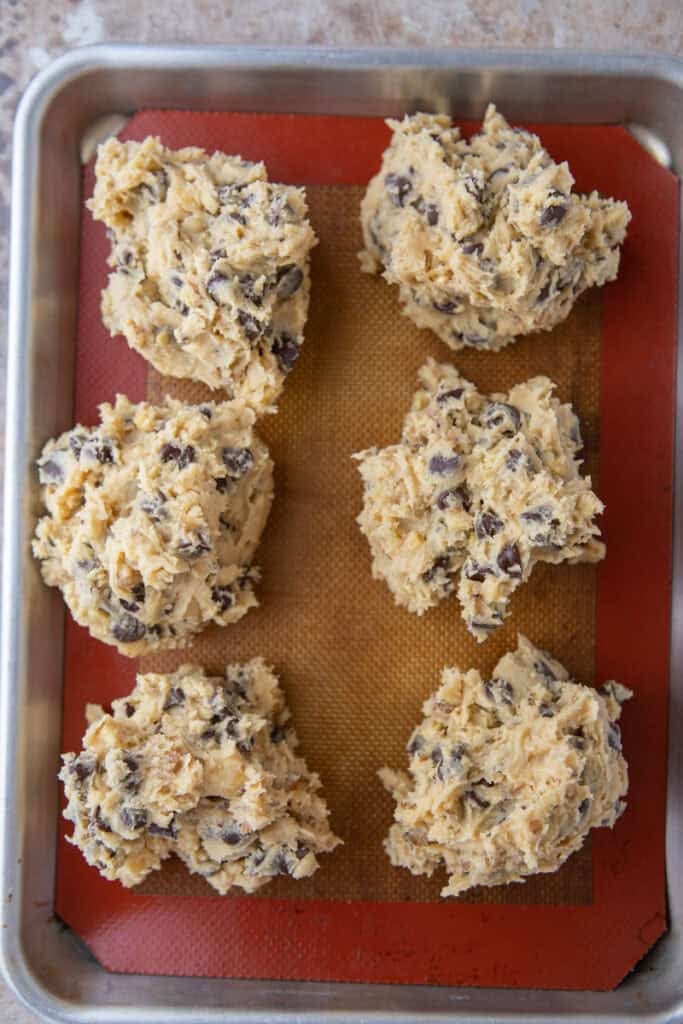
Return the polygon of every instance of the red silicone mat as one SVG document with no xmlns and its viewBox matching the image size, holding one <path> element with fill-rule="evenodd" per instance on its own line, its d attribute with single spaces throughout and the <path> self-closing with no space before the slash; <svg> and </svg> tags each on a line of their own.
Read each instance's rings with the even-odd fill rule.
<svg viewBox="0 0 683 1024">
<path fill-rule="evenodd" d="M 526 887 L 516 887 L 514 903 L 186 896 L 142 894 L 105 881 L 62 839 L 57 867 L 57 911 L 108 969 L 132 973 L 589 989 L 613 988 L 665 929 L 664 850 L 666 737 L 670 600 L 678 182 L 619 127 L 536 126 L 555 159 L 568 159 L 580 190 L 595 189 L 628 200 L 633 215 L 618 282 L 604 289 L 596 306 L 600 320 L 600 495 L 608 506 L 603 525 L 609 554 L 598 570 L 595 657 L 595 679 L 618 678 L 633 688 L 637 699 L 624 712 L 623 737 L 631 775 L 629 810 L 614 830 L 593 833 L 590 902 L 520 903 Z M 137 139 L 157 133 L 168 146 L 196 145 L 265 160 L 271 179 L 309 185 L 362 186 L 376 170 L 389 133 L 378 119 L 146 111 L 135 116 L 121 135 Z M 94 423 L 97 404 L 122 391 L 138 401 L 148 394 L 147 365 L 119 339 L 112 342 L 98 320 L 99 293 L 106 280 L 107 245 L 102 228 L 85 215 L 82 233 L 81 309 L 75 403 L 77 420 Z M 79 749 L 85 701 L 107 702 L 131 689 L 136 666 L 67 621 L 63 749 Z M 85 194 L 92 192 L 92 167 L 85 174 Z M 286 386 L 296 393 L 298 367 Z M 459 361 L 443 346 L 439 357 Z M 352 293 L 344 293 L 339 301 L 354 302 Z"/>
</svg>

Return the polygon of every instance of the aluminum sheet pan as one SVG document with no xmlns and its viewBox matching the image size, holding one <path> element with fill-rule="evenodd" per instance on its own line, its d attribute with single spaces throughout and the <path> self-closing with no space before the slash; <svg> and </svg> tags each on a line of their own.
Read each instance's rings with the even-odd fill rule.
<svg viewBox="0 0 683 1024">
<path fill-rule="evenodd" d="M 29 551 L 38 498 L 31 464 L 44 440 L 71 425 L 78 270 L 78 227 L 81 214 L 81 151 L 88 151 L 105 123 L 142 107 L 278 111 L 396 116 L 416 107 L 457 111 L 458 118 L 479 118 L 488 100 L 499 102 L 514 121 L 624 122 L 657 159 L 683 174 L 683 62 L 675 58 L 525 51 L 404 51 L 102 45 L 74 51 L 53 63 L 34 80 L 22 100 L 15 124 L 6 428 L 0 704 L 0 867 L 3 885 L 1 947 L 4 974 L 16 993 L 44 1020 L 70 1022 L 266 1022 L 345 1021 L 400 1022 L 530 1021 L 673 1022 L 683 1020 L 683 511 L 679 482 L 683 456 L 683 416 L 677 420 L 675 521 L 667 835 L 670 930 L 619 989 L 608 994 L 119 976 L 106 973 L 72 933 L 52 917 L 58 792 L 55 775 L 60 740 L 61 666 L 64 608 L 59 594 L 43 586 Z M 678 374 L 678 409 L 683 408 L 683 374 Z M 679 301 L 679 359 L 683 334 Z"/>
</svg>

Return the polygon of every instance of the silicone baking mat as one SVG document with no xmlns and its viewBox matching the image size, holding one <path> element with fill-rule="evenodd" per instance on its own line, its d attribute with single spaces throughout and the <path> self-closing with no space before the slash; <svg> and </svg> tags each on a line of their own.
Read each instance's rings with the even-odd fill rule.
<svg viewBox="0 0 683 1024">
<path fill-rule="evenodd" d="M 307 185 L 310 214 L 321 243 L 313 252 L 311 311 L 302 355 L 286 386 L 279 413 L 259 425 L 276 462 L 276 500 L 256 561 L 262 566 L 261 605 L 233 628 L 207 630 L 189 650 L 142 658 L 139 670 L 164 670 L 194 659 L 212 669 L 260 653 L 274 664 L 281 677 L 307 761 L 321 774 L 335 830 L 345 841 L 311 879 L 297 883 L 283 877 L 256 894 L 222 897 L 173 860 L 133 892 L 103 879 L 62 838 L 58 856 L 57 909 L 108 969 L 140 973 L 608 989 L 620 980 L 664 930 L 664 789 L 668 654 L 678 182 L 619 127 L 536 127 L 555 159 L 568 159 L 580 190 L 598 189 L 628 201 L 633 215 L 618 282 L 583 296 L 567 321 L 551 333 L 527 337 L 500 353 L 452 352 L 399 314 L 394 289 L 358 271 L 359 201 L 389 139 L 380 119 L 145 111 L 130 120 L 121 137 L 137 139 L 157 133 L 168 146 L 196 145 L 265 160 L 271 179 Z M 428 355 L 454 363 L 484 391 L 502 390 L 534 374 L 547 373 L 581 416 L 586 467 L 607 507 L 603 526 L 609 557 L 598 569 L 592 566 L 541 566 L 513 598 L 511 618 L 484 646 L 468 636 L 454 598 L 419 619 L 394 605 L 387 588 L 370 577 L 369 551 L 355 524 L 362 490 L 350 453 L 369 445 L 395 442 L 415 388 L 417 370 Z M 490 672 L 501 653 L 515 646 L 517 629 L 557 656 L 581 682 L 618 678 L 637 692 L 624 713 L 624 744 L 632 777 L 628 811 L 613 832 L 602 830 L 557 873 L 514 886 L 475 890 L 452 902 L 438 899 L 445 875 L 419 879 L 391 866 L 380 845 L 392 819 L 392 802 L 376 779 L 377 767 L 405 765 L 404 745 L 445 663 Z M 76 420 L 95 423 L 98 404 L 123 391 L 135 400 L 156 400 L 166 393 L 196 401 L 210 394 L 201 386 L 161 377 L 102 326 L 99 309 L 108 249 L 103 227 L 83 217 L 81 292 L 75 403 Z M 67 621 L 63 749 L 79 749 L 86 701 L 107 702 L 131 690 L 137 666 Z M 91 165 L 85 169 L 85 196 L 93 190 Z"/>
</svg>

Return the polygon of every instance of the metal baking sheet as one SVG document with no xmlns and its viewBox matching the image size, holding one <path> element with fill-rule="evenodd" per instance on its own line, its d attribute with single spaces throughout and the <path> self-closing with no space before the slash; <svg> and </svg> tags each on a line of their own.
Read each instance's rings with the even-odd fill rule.
<svg viewBox="0 0 683 1024">
<path fill-rule="evenodd" d="M 81 196 L 80 155 L 95 142 L 105 120 L 145 107 L 394 115 L 419 107 L 457 111 L 459 119 L 477 118 L 488 100 L 498 101 L 515 121 L 626 123 L 653 154 L 680 174 L 683 169 L 683 62 L 673 59 L 525 52 L 273 50 L 200 47 L 100 46 L 73 52 L 51 65 L 32 84 L 22 101 L 15 128 L 7 412 L 2 647 L 1 797 L 2 955 L 6 977 L 20 997 L 47 1020 L 83 1022 L 364 1020 L 382 1021 L 556 1020 L 678 1020 L 683 1013 L 683 888 L 680 883 L 683 855 L 682 773 L 683 629 L 681 498 L 676 488 L 667 841 L 670 932 L 614 993 L 578 993 L 240 981 L 119 976 L 103 971 L 75 937 L 52 917 L 58 791 L 54 776 L 60 740 L 61 666 L 64 611 L 60 595 L 43 587 L 28 550 L 38 502 L 31 464 L 44 438 L 65 429 L 71 422 Z M 676 444 L 677 481 L 683 449 L 683 424 L 678 420 Z M 683 383 L 679 373 L 679 409 Z"/>
</svg>

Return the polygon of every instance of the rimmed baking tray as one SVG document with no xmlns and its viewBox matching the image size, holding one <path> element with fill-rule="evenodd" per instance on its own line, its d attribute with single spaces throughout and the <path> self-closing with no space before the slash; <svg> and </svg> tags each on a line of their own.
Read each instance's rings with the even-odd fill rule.
<svg viewBox="0 0 683 1024">
<path fill-rule="evenodd" d="M 681 650 L 680 544 L 676 544 L 673 598 L 672 690 L 667 851 L 670 932 L 616 993 L 603 994 L 261 982 L 119 976 L 105 973 L 69 932 L 52 919 L 57 791 L 53 777 L 59 746 L 63 610 L 59 596 L 45 592 L 27 558 L 36 498 L 30 463 L 44 438 L 68 426 L 71 418 L 81 192 L 79 152 L 92 139 L 100 119 L 152 107 L 386 115 L 417 107 L 452 107 L 461 118 L 477 117 L 488 99 L 497 100 L 518 121 L 627 123 L 656 157 L 680 172 L 683 167 L 683 129 L 679 129 L 683 65 L 674 59 L 525 53 L 230 50 L 209 47 L 165 48 L 103 46 L 75 52 L 52 65 L 33 83 L 22 103 L 16 124 L 8 386 L 2 660 L 3 708 L 3 954 L 7 976 L 21 997 L 47 1019 L 76 1021 L 365 1019 L 386 1020 L 551 1019 L 676 1020 L 681 1013 L 681 922 L 683 902 L 678 881 L 681 863 L 681 728 L 679 723 Z M 680 534 L 680 501 L 676 503 L 676 541 Z M 678 424 L 677 465 L 682 447 Z"/>
</svg>

